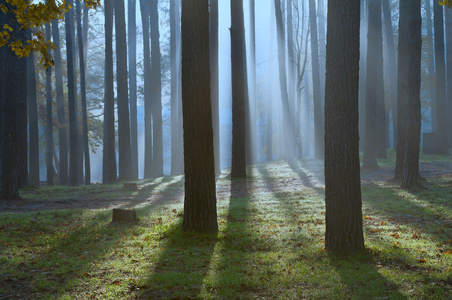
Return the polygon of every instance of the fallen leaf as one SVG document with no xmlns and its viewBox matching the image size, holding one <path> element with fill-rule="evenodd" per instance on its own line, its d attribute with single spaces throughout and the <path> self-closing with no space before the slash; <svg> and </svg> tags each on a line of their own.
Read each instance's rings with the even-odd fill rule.
<svg viewBox="0 0 452 300">
<path fill-rule="evenodd" d="M 366 216 L 364 216 L 364 219 L 372 219 L 372 217 Z"/>
</svg>

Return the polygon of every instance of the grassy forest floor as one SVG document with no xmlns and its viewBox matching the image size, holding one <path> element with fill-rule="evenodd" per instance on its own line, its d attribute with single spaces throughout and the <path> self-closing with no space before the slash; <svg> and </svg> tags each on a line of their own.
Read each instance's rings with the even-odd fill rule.
<svg viewBox="0 0 452 300">
<path fill-rule="evenodd" d="M 276 162 L 250 167 L 248 180 L 231 180 L 226 170 L 217 182 L 217 197 L 219 232 L 216 236 L 182 232 L 183 206 L 183 177 L 166 177 L 137 181 L 138 191 L 124 191 L 122 184 L 73 187 L 28 187 L 20 192 L 24 200 L 0 202 L 0 299 L 86 299 L 90 298 L 109 299 L 236 299 L 240 298 L 281 299 L 451 299 L 452 293 L 452 158 L 448 156 L 421 156 L 421 174 L 426 180 L 424 188 L 408 191 L 389 181 L 394 169 L 394 154 L 390 152 L 390 158 L 379 161 L 380 169 L 376 171 L 362 170 L 363 219 L 366 248 L 364 253 L 346 258 L 329 255 L 324 249 L 324 205 L 323 166 L 319 161 L 307 160 L 291 166 L 283 162 Z M 112 207 L 133 208 L 140 220 L 132 225 L 111 223 Z"/>
</svg>

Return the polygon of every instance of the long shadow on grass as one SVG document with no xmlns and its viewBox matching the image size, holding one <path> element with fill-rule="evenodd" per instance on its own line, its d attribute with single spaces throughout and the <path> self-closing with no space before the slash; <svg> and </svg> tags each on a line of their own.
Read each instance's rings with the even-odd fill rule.
<svg viewBox="0 0 452 300">
<path fill-rule="evenodd" d="M 84 211 L 51 211 L 34 214 L 34 231 L 40 230 L 38 218 L 50 218 L 56 220 L 54 232 L 38 232 L 31 236 L 22 236 L 31 239 L 29 243 L 22 247 L 29 249 L 27 257 L 21 260 L 19 264 L 10 266 L 11 271 L 17 272 L 21 277 L 18 281 L 28 288 L 30 293 L 27 297 L 40 297 L 48 293 L 54 295 L 68 293 L 68 289 L 77 290 L 77 286 L 72 285 L 81 278 L 102 278 L 110 270 L 97 270 L 94 263 L 107 259 L 104 257 L 124 236 L 128 236 L 134 225 L 113 225 L 105 222 L 110 218 L 110 212 L 102 212 L 95 215 L 86 222 L 82 222 L 78 215 L 83 215 Z M 87 296 L 95 295 L 95 290 L 86 289 L 82 292 Z M 40 229 L 45 230 L 49 225 Z M 46 241 L 36 241 L 42 239 Z"/>
<path fill-rule="evenodd" d="M 339 275 L 343 286 L 342 291 L 342 298 L 347 299 L 404 299 L 408 298 L 398 291 L 398 286 L 380 274 L 375 266 L 377 263 L 370 253 L 366 252 L 346 258 L 330 255 L 329 258 L 331 264 Z"/>
<path fill-rule="evenodd" d="M 182 226 L 183 218 L 179 215 L 179 220 L 171 225 L 169 229 L 162 227 L 162 231 L 159 238 L 159 253 L 157 258 L 152 260 L 148 273 L 150 274 L 141 293 L 140 298 L 161 299 L 193 299 L 197 298 L 201 291 L 205 277 L 208 275 L 209 267 L 217 240 L 216 235 L 182 231 Z"/>
<path fill-rule="evenodd" d="M 364 191 L 371 190 L 379 190 L 378 197 L 369 198 L 363 191 L 363 202 L 366 206 L 375 210 L 383 216 L 388 218 L 388 223 L 393 223 L 399 225 L 406 225 L 415 230 L 424 229 L 426 234 L 429 235 L 438 241 L 448 240 L 452 234 L 452 211 L 444 207 L 437 210 L 433 209 L 426 204 L 436 205 L 436 203 L 441 201 L 437 199 L 431 199 L 428 195 L 422 192 L 412 194 L 418 199 L 424 201 L 424 203 L 417 203 L 406 196 L 401 197 L 392 188 L 380 187 L 374 184 L 370 184 L 365 187 Z"/>
<path fill-rule="evenodd" d="M 221 242 L 221 257 L 216 266 L 213 287 L 216 293 L 222 297 L 231 298 L 237 298 L 237 293 L 241 295 L 252 288 L 247 281 L 249 272 L 247 257 L 249 256 L 249 252 L 256 251 L 256 247 L 261 247 L 260 243 L 256 243 L 250 238 L 251 234 L 248 229 L 248 210 L 250 199 L 248 181 L 245 179 L 231 179 L 231 185 L 230 200 L 226 218 L 227 225 L 225 230 L 222 232 L 224 236 Z"/>
<path fill-rule="evenodd" d="M 154 183 L 155 179 L 154 179 L 149 183 L 145 183 L 144 185 L 132 199 L 126 203 L 123 207 L 133 207 L 143 205 L 147 203 L 151 203 L 151 206 L 161 205 L 161 204 L 173 202 L 177 200 L 183 195 L 183 190 L 184 176 L 178 176 L 176 177 L 163 177 L 159 183 Z"/>
<path fill-rule="evenodd" d="M 128 278 L 121 278 L 121 273 L 114 281 L 107 279 L 115 270 L 102 262 L 108 259 L 131 259 L 123 253 L 114 251 L 119 248 L 122 241 L 129 238 L 140 223 L 131 225 L 110 223 L 111 217 L 111 210 L 95 211 L 92 217 L 86 217 L 90 212 L 79 210 L 68 211 L 64 210 L 30 213 L 30 222 L 20 230 L 22 240 L 30 239 L 30 242 L 21 247 L 28 249 L 24 259 L 17 263 L 9 264 L 11 270 L 8 280 L 12 289 L 20 282 L 22 286 L 21 291 L 41 296 L 47 293 L 64 295 L 69 290 L 76 290 L 81 287 L 73 284 L 79 280 L 86 281 L 98 280 L 97 284 L 103 285 L 124 284 Z M 180 178 L 175 180 L 170 179 L 169 183 L 155 195 L 153 202 L 138 211 L 138 216 L 142 217 L 163 203 L 171 203 L 177 200 L 180 190 L 181 182 Z M 163 183 L 151 184 L 139 191 L 139 203 L 146 202 L 145 198 Z M 95 296 L 97 288 L 92 284 L 93 290 L 84 288 L 85 295 Z M 53 225 L 40 226 L 42 218 L 53 219 Z M 99 265 L 107 266 L 100 269 Z"/>
</svg>

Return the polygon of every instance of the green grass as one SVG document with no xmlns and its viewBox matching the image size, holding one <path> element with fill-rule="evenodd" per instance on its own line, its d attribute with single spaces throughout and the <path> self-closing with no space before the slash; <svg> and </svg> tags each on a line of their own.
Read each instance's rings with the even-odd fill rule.
<svg viewBox="0 0 452 300">
<path fill-rule="evenodd" d="M 363 219 L 366 247 L 366 252 L 346 258 L 329 255 L 324 249 L 324 195 L 322 186 L 309 183 L 313 178 L 306 171 L 315 168 L 314 175 L 322 166 L 314 161 L 308 161 L 292 167 L 280 162 L 257 166 L 249 169 L 250 179 L 230 181 L 225 173 L 218 181 L 218 189 L 233 187 L 234 195 L 217 197 L 219 232 L 216 236 L 182 232 L 183 201 L 144 203 L 135 207 L 140 222 L 132 225 L 111 224 L 111 210 L 66 210 L 19 214 L 7 213 L 0 214 L 0 297 L 59 299 L 129 299 L 133 298 L 156 299 L 186 298 L 219 299 L 259 298 L 266 299 L 447 299 L 452 297 L 452 204 L 451 200 L 452 177 L 430 179 L 428 190 L 405 191 L 392 184 L 363 184 Z M 76 197 L 94 194 L 98 197 L 125 193 L 118 184 L 110 186 L 97 185 L 75 188 L 52 187 L 39 189 L 41 196 L 30 190 L 21 193 L 23 197 Z M 183 189 L 182 177 L 169 177 L 138 182 L 140 198 L 149 193 L 166 194 Z M 304 188 L 293 189 L 293 182 L 303 182 Z"/>
</svg>

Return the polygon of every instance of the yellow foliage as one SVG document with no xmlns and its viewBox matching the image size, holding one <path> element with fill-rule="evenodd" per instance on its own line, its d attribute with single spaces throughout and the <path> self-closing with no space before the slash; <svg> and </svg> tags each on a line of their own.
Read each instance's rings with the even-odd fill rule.
<svg viewBox="0 0 452 300">
<path fill-rule="evenodd" d="M 439 4 L 449 6 L 447 7 L 452 8 L 452 0 L 442 0 L 444 1 L 439 1 Z"/>
<path fill-rule="evenodd" d="M 36 3 L 32 3 L 28 0 L 5 0 L 0 3 L 0 9 L 3 13 L 14 15 L 15 24 L 4 24 L 2 31 L 0 28 L 0 47 L 7 46 L 19 57 L 28 56 L 31 51 L 36 51 L 42 54 L 41 62 L 46 68 L 53 65 L 53 58 L 49 51 L 54 49 L 56 45 L 45 39 L 44 35 L 37 29 L 54 20 L 64 20 L 65 14 L 70 8 L 67 4 L 65 0 L 54 0 L 40 1 Z M 11 34 L 15 28 L 31 31 L 31 38 L 27 40 L 25 44 L 20 40 Z M 85 5 L 90 8 L 95 8 L 100 4 L 100 0 L 85 0 Z"/>
</svg>

